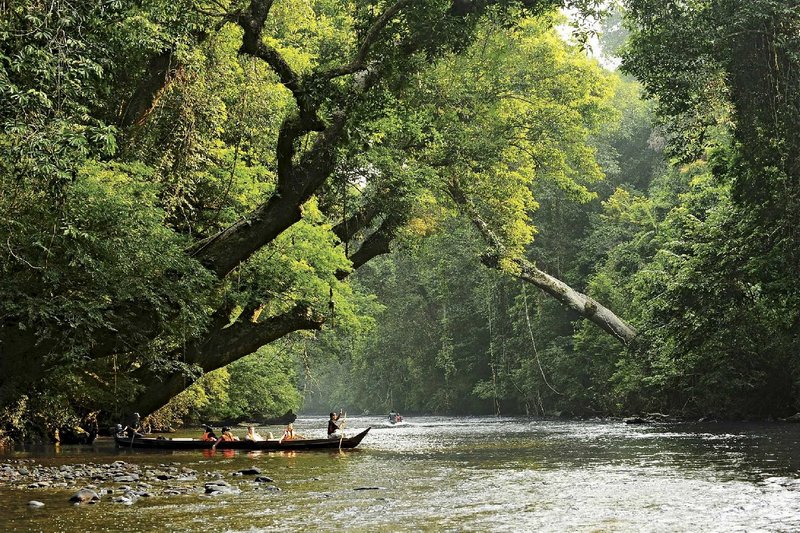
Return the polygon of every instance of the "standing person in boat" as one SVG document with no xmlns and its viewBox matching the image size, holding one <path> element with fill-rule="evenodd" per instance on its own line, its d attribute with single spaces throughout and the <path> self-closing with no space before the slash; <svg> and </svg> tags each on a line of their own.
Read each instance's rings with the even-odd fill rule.
<svg viewBox="0 0 800 533">
<path fill-rule="evenodd" d="M 245 436 L 245 440 L 255 442 L 264 441 L 265 439 L 257 432 L 255 430 L 253 426 L 247 426 L 247 435 Z"/>
<path fill-rule="evenodd" d="M 329 417 L 327 432 L 328 438 L 341 438 L 343 434 L 342 432 L 342 428 L 344 420 L 344 415 L 341 409 L 338 415 L 334 412 L 330 412 L 330 419 Z"/>
<path fill-rule="evenodd" d="M 127 436 L 131 438 L 136 437 L 141 437 L 145 436 L 140 432 L 141 423 L 141 419 L 138 412 L 134 412 L 129 418 L 126 426 L 123 431 L 125 432 Z"/>
</svg>

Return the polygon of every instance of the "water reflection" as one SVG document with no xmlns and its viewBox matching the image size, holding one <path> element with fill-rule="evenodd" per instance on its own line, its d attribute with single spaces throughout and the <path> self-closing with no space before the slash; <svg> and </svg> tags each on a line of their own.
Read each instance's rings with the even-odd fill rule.
<svg viewBox="0 0 800 533">
<path fill-rule="evenodd" d="M 574 422 L 511 418 L 419 418 L 391 427 L 382 418 L 350 417 L 350 431 L 374 427 L 360 448 L 352 451 L 300 452 L 237 452 L 233 450 L 157 453 L 115 449 L 103 443 L 90 447 L 43 448 L 14 454 L 48 464 L 124 461 L 142 465 L 176 465 L 198 471 L 196 482 L 181 482 L 199 489 L 187 494 L 142 499 L 130 507 L 104 501 L 96 506 L 74 509 L 67 506 L 65 490 L 22 490 L 0 487 L 0 500 L 9 511 L 0 513 L 0 530 L 27 529 L 48 531 L 114 529 L 109 524 L 137 523 L 137 529 L 203 531 L 212 529 L 243 531 L 279 529 L 385 531 L 669 531 L 792 530 L 800 528 L 798 462 L 795 451 L 800 440 L 800 427 L 784 425 L 733 424 L 632 426 L 604 421 Z M 243 491 L 235 495 L 206 496 L 201 489 L 206 475 L 219 474 Z M 232 473 L 254 465 L 274 480 L 275 491 Z M 294 424 L 300 433 L 311 435 L 321 427 L 317 418 L 301 418 Z M 33 497 L 47 503 L 42 512 L 31 513 L 23 504 Z M 164 487 L 151 481 L 155 493 Z"/>
</svg>

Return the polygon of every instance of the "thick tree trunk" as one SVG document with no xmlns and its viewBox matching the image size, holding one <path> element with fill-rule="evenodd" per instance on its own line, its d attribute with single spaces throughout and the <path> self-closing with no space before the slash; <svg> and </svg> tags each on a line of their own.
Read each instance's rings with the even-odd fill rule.
<svg viewBox="0 0 800 533">
<path fill-rule="evenodd" d="M 309 307 L 298 305 L 289 311 L 261 322 L 251 322 L 249 316 L 243 316 L 232 325 L 215 330 L 200 342 L 187 348 L 185 363 L 198 366 L 206 373 L 225 366 L 292 332 L 300 330 L 319 330 L 325 322 L 325 318 L 314 314 Z M 127 409 L 131 412 L 138 412 L 144 415 L 149 414 L 168 403 L 170 399 L 188 387 L 191 383 L 182 372 L 175 372 L 165 376 L 158 375 L 147 369 L 142 369 L 133 376 L 146 386 L 133 400 Z"/>
<path fill-rule="evenodd" d="M 218 369 L 255 352 L 262 346 L 297 330 L 318 330 L 324 325 L 325 317 L 315 314 L 307 306 L 299 305 L 289 311 L 261 322 L 251 322 L 252 310 L 245 310 L 234 323 L 229 325 L 229 307 L 222 307 L 213 316 L 206 336 L 189 344 L 183 354 L 173 354 L 174 358 L 183 359 L 186 364 L 199 366 L 204 373 Z M 137 412 L 147 415 L 167 404 L 169 400 L 191 384 L 181 371 L 165 376 L 158 375 L 146 368 L 138 371 L 134 378 L 145 385 L 144 389 L 124 411 Z M 350 256 L 354 270 L 376 256 L 390 252 L 388 245 L 397 225 L 387 220 Z M 351 220 L 349 227 L 355 233 L 370 221 L 367 216 Z M 351 272 L 337 272 L 338 279 L 345 279 Z"/>
<path fill-rule="evenodd" d="M 145 77 L 141 81 L 125 107 L 121 120 L 121 125 L 125 128 L 136 125 L 141 125 L 156 105 L 158 99 L 169 83 L 176 75 L 181 67 L 176 61 L 173 48 L 164 50 L 159 54 L 150 59 Z"/>
</svg>

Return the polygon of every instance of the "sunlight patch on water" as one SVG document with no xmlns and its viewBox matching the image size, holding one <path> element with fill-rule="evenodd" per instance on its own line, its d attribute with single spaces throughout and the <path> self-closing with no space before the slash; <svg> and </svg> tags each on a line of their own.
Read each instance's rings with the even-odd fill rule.
<svg viewBox="0 0 800 533">
<path fill-rule="evenodd" d="M 373 429 L 357 451 L 345 452 L 250 454 L 204 457 L 201 453 L 147 454 L 114 450 L 41 458 L 52 464 L 122 460 L 139 465 L 173 464 L 198 470 L 197 481 L 169 481 L 195 490 L 189 494 L 143 498 L 130 507 L 105 501 L 93 506 L 72 507 L 64 490 L 0 487 L 0 530 L 69 531 L 128 531 L 131 523 L 141 530 L 188 531 L 606 531 L 789 531 L 800 529 L 800 465 L 794 453 L 800 440 L 800 428 L 739 426 L 732 429 L 684 425 L 631 427 L 618 422 L 596 421 L 576 422 L 505 418 L 409 418 L 407 424 L 385 428 L 378 417 L 351 417 L 352 431 L 372 425 Z M 202 494 L 203 482 L 216 474 L 242 490 L 239 494 L 212 496 Z M 275 491 L 232 472 L 255 465 L 275 480 Z M 297 422 L 298 431 L 319 431 L 320 419 L 308 417 Z M 24 504 L 32 498 L 46 502 L 45 508 L 32 513 Z M 153 481 L 153 492 L 163 487 Z"/>
</svg>

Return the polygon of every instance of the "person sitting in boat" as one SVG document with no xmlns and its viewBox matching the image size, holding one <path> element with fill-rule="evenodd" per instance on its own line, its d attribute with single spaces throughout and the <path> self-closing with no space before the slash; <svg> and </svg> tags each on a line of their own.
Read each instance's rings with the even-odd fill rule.
<svg viewBox="0 0 800 533">
<path fill-rule="evenodd" d="M 257 442 L 266 440 L 257 432 L 256 432 L 253 426 L 247 426 L 247 433 L 245 437 L 245 441 Z"/>
<path fill-rule="evenodd" d="M 342 435 L 342 426 L 344 421 L 342 411 L 338 415 L 334 412 L 330 412 L 330 419 L 329 417 L 327 432 L 328 438 L 340 438 Z"/>
<path fill-rule="evenodd" d="M 289 423 L 284 431 L 283 435 L 280 440 L 281 442 L 285 440 L 289 440 L 300 439 L 305 438 L 299 434 L 294 431 L 293 423 Z"/>
<path fill-rule="evenodd" d="M 214 432 L 212 427 L 208 425 L 204 425 L 203 428 L 204 428 L 204 432 L 201 438 L 201 440 L 206 441 L 216 441 L 217 437 Z"/>
<path fill-rule="evenodd" d="M 238 441 L 239 439 L 238 437 L 232 434 L 231 429 L 230 427 L 224 427 L 222 433 L 222 434 L 218 441 L 229 441 L 227 442 L 234 441 Z"/>
</svg>

